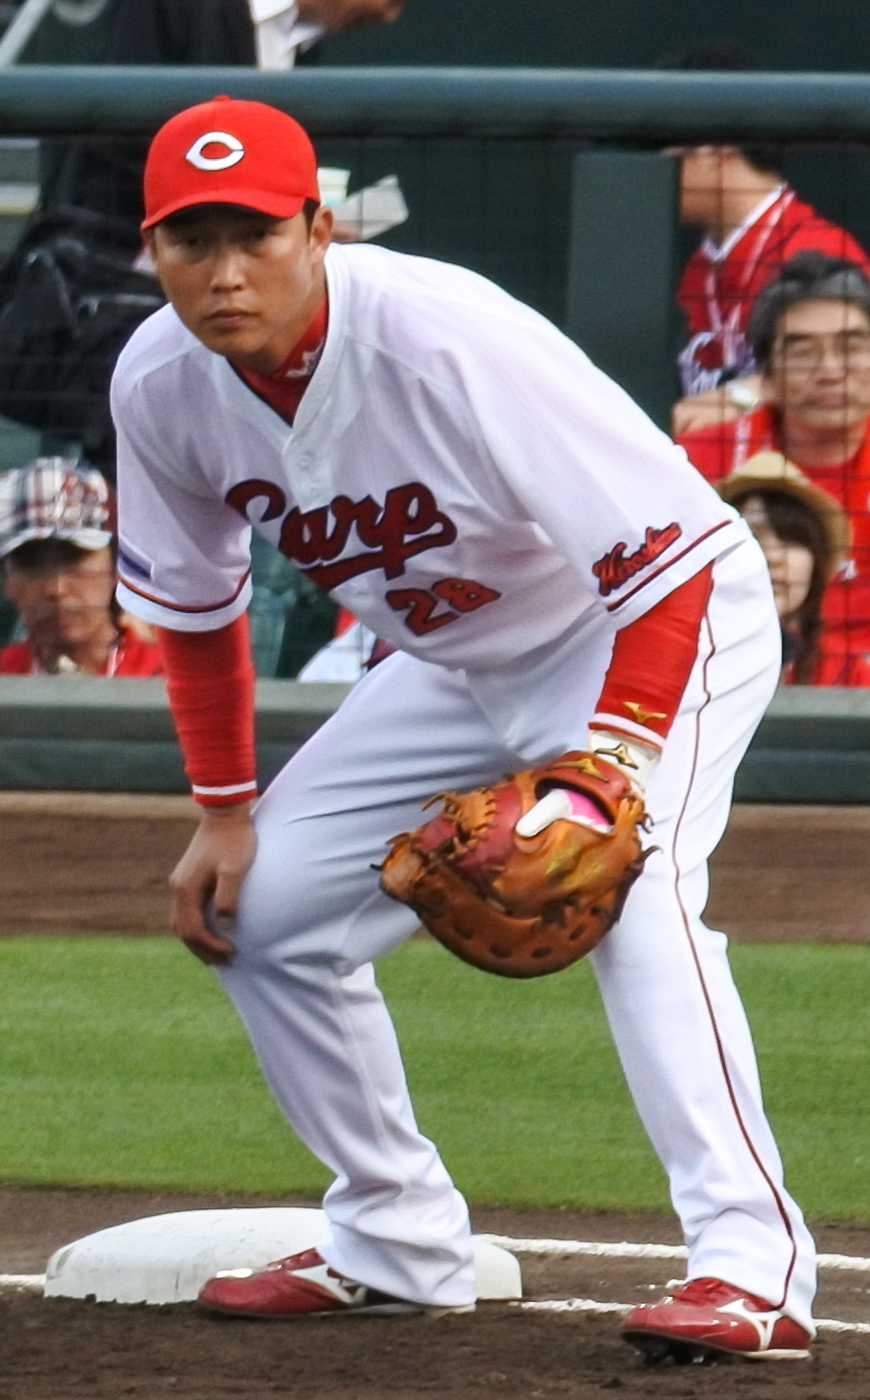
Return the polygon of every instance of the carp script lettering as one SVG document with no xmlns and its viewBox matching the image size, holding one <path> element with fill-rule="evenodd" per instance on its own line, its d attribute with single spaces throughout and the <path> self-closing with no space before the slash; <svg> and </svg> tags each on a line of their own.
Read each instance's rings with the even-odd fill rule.
<svg viewBox="0 0 870 1400">
<path fill-rule="evenodd" d="M 251 478 L 232 487 L 224 499 L 248 521 L 267 522 L 283 515 L 278 548 L 313 582 L 327 592 L 368 571 L 383 569 L 386 579 L 402 576 L 408 559 L 424 551 L 451 544 L 456 538 L 456 527 L 446 514 L 439 510 L 434 496 L 427 486 L 414 482 L 388 489 L 382 507 L 369 495 L 356 502 L 346 495 L 337 495 L 329 504 L 303 513 L 297 506 L 286 513 L 286 495 L 276 483 Z M 340 559 L 354 532 L 366 551 Z M 266 507 L 252 517 L 247 510 L 254 501 L 264 501 Z"/>
</svg>

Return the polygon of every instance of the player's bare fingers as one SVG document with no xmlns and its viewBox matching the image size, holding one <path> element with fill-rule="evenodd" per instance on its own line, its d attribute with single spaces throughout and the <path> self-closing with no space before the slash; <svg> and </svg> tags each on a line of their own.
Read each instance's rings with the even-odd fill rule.
<svg viewBox="0 0 870 1400">
<path fill-rule="evenodd" d="M 249 821 L 233 839 L 233 844 L 225 853 L 215 871 L 214 887 L 211 900 L 211 913 L 208 922 L 211 929 L 224 937 L 225 941 L 232 947 L 228 936 L 234 928 L 236 920 L 242 883 L 252 862 L 257 844 Z"/>
<path fill-rule="evenodd" d="M 228 964 L 235 950 L 226 940 L 218 940 L 209 935 L 196 935 L 189 937 L 181 937 L 181 941 L 192 954 L 207 966 L 223 967 Z"/>
<path fill-rule="evenodd" d="M 212 901 L 213 922 L 220 933 L 228 933 L 234 925 L 237 915 L 240 887 L 245 871 L 224 871 L 219 872 Z"/>
<path fill-rule="evenodd" d="M 190 929 L 175 925 L 174 931 L 179 939 L 189 951 L 201 961 L 211 966 L 225 966 L 231 959 L 235 951 L 233 943 L 223 935 L 212 932 L 203 924 L 198 928 Z"/>
<path fill-rule="evenodd" d="M 173 891 L 171 922 L 172 930 L 189 951 L 208 965 L 225 965 L 232 956 L 235 950 L 233 943 L 219 928 L 209 928 L 204 910 L 205 899 L 198 893 L 184 887 Z"/>
</svg>

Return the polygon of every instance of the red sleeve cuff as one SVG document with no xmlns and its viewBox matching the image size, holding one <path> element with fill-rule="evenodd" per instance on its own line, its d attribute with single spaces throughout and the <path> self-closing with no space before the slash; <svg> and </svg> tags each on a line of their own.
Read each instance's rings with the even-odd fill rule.
<svg viewBox="0 0 870 1400">
<path fill-rule="evenodd" d="M 228 626 L 209 632 L 180 632 L 162 628 L 157 629 L 171 709 L 195 800 L 205 806 L 230 805 L 253 798 L 257 794 L 254 733 L 255 672 L 251 660 L 247 617 L 245 613 Z"/>
<path fill-rule="evenodd" d="M 605 681 L 590 728 L 624 729 L 625 734 L 660 747 L 668 733 L 679 708 L 697 654 L 699 633 L 712 586 L 712 563 L 669 594 L 647 613 L 618 632 Z"/>
</svg>

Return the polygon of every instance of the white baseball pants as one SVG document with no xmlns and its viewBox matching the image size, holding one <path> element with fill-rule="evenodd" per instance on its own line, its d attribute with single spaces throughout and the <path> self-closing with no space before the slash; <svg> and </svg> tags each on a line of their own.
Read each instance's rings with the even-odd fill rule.
<svg viewBox="0 0 870 1400">
<path fill-rule="evenodd" d="M 468 1213 L 432 1144 L 417 1130 L 391 1021 L 374 981 L 371 960 L 404 940 L 417 925 L 414 913 L 380 893 L 376 871 L 387 837 L 420 824 L 422 802 L 441 789 L 473 786 L 584 744 L 613 641 L 602 632 L 598 639 L 485 675 L 451 672 L 399 653 L 379 665 L 283 770 L 256 807 L 258 853 L 244 886 L 235 938 L 239 952 L 221 977 L 247 1028 L 271 1089 L 298 1136 L 336 1175 L 324 1202 L 332 1230 L 321 1251 L 340 1273 L 407 1300 L 456 1307 L 475 1297 Z M 777 682 L 779 638 L 765 564 L 749 542 L 718 563 L 697 659 L 679 715 L 647 791 L 656 853 L 628 898 L 622 918 L 592 957 L 610 1025 L 635 1103 L 665 1169 L 689 1249 L 689 1277 L 715 1275 L 770 1301 L 810 1329 L 815 1250 L 799 1210 L 784 1189 L 779 1155 L 764 1114 L 752 1041 L 726 958 L 726 939 L 700 920 L 708 893 L 706 862 L 727 822 L 733 774 Z"/>
</svg>

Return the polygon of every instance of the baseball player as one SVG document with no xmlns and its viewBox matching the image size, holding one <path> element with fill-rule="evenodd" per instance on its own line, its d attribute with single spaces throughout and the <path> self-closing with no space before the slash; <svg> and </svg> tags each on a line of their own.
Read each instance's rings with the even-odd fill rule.
<svg viewBox="0 0 870 1400">
<path fill-rule="evenodd" d="M 417 1131 L 392 1026 L 370 964 L 413 932 L 416 916 L 381 892 L 376 871 L 390 837 L 419 823 L 421 804 L 440 789 L 469 787 L 574 748 L 605 752 L 645 795 L 657 848 L 593 960 L 615 1040 L 639 1113 L 666 1168 L 689 1248 L 688 1282 L 625 1319 L 626 1336 L 656 1354 L 693 1346 L 755 1356 L 805 1356 L 813 1330 L 814 1250 L 799 1211 L 784 1189 L 779 1158 L 763 1110 L 751 1040 L 720 935 L 703 926 L 707 858 L 726 825 L 733 772 L 777 683 L 779 635 L 765 563 L 747 528 L 641 411 L 546 320 L 483 278 L 460 268 L 364 245 L 330 247 L 330 212 L 318 205 L 315 153 L 301 127 L 266 105 L 223 98 L 180 112 L 154 138 L 145 173 L 146 237 L 169 303 L 138 330 L 120 358 L 112 391 L 119 446 L 121 601 L 160 630 L 174 715 L 202 822 L 172 878 L 175 930 L 192 952 L 218 969 L 289 1123 L 335 1175 L 325 1199 L 330 1232 L 315 1248 L 248 1275 L 211 1279 L 203 1302 L 236 1314 L 471 1309 L 476 1294 L 467 1210 L 434 1147 Z M 254 808 L 253 682 L 245 626 L 252 527 L 396 650 L 365 677 L 331 720 L 296 754 Z M 522 820 L 538 830 L 555 818 L 552 794 Z"/>
</svg>

